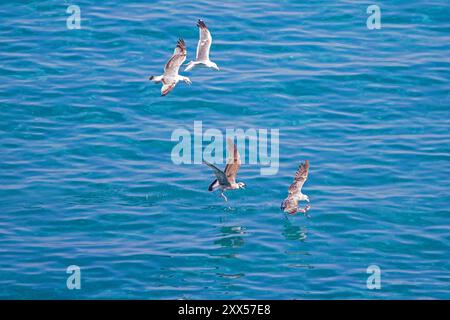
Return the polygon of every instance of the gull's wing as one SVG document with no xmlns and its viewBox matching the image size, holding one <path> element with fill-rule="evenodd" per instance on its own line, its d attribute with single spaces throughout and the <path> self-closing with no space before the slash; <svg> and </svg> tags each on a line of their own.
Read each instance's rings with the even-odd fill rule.
<svg viewBox="0 0 450 320">
<path fill-rule="evenodd" d="M 237 146 L 233 143 L 231 139 L 228 139 L 228 148 L 230 157 L 229 158 L 227 162 L 227 164 L 224 171 L 227 178 L 230 184 L 236 182 L 235 179 L 238 171 L 241 165 L 241 161 L 239 153 L 237 149 Z"/>
<path fill-rule="evenodd" d="M 183 39 L 179 39 L 177 42 L 177 45 L 172 56 L 168 61 L 165 66 L 164 71 L 164 77 L 176 77 L 178 74 L 179 69 L 186 59 L 187 52 L 185 43 Z"/>
<path fill-rule="evenodd" d="M 161 95 L 164 96 L 168 94 L 169 92 L 173 90 L 176 84 L 176 82 L 172 82 L 165 84 L 165 82 L 161 88 Z"/>
<path fill-rule="evenodd" d="M 209 162 L 203 161 L 206 165 L 207 165 L 212 169 L 213 169 L 215 175 L 220 184 L 221 185 L 225 185 L 225 186 L 229 185 L 229 183 L 227 177 L 224 172 Z"/>
<path fill-rule="evenodd" d="M 307 160 L 300 165 L 294 177 L 294 181 L 289 188 L 288 192 L 289 192 L 287 198 L 283 201 L 281 205 L 281 209 L 290 214 L 294 214 L 299 211 L 298 208 L 298 201 L 296 196 L 301 192 L 301 189 L 306 180 L 308 176 L 309 166 L 309 161 Z"/>
<path fill-rule="evenodd" d="M 197 23 L 197 25 L 199 28 L 199 39 L 197 47 L 196 60 L 199 61 L 205 61 L 209 60 L 209 53 L 212 42 L 212 38 L 210 33 L 206 25 L 203 21 L 199 19 Z"/>
<path fill-rule="evenodd" d="M 281 206 L 281 210 L 282 210 L 290 214 L 293 214 L 297 212 L 298 210 L 298 200 L 294 197 L 291 195 L 290 195 L 282 202 Z"/>
<path fill-rule="evenodd" d="M 291 185 L 288 190 L 289 194 L 288 198 L 292 195 L 294 195 L 300 193 L 303 185 L 307 179 L 308 175 L 309 167 L 309 160 L 306 160 L 304 163 L 300 164 L 300 165 L 296 173 L 294 178 L 294 182 Z"/>
</svg>

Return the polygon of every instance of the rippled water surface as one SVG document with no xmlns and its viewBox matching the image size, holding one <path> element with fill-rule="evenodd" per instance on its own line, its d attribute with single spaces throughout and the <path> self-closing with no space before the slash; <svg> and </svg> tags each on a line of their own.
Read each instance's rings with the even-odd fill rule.
<svg viewBox="0 0 450 320">
<path fill-rule="evenodd" d="M 368 2 L 350 1 L 190 1 L 177 4 L 167 1 L 76 1 L 1 1 L 0 10 L 0 298 L 47 299 L 51 298 L 242 299 L 450 298 L 450 27 L 450 4 L 446 0 L 420 1 L 380 1 L 382 29 L 370 31 L 366 25 Z M 214 176 L 205 165 L 175 165 L 171 160 L 172 132 L 179 127 L 193 132 L 194 121 L 202 121 L 204 129 L 261 128 L 280 129 L 280 169 L 275 176 L 260 176 L 260 165 L 243 165 L 238 175 L 247 185 L 246 190 L 228 192 L 229 205 L 206 189 Z M 211 56 L 222 70 L 195 69 L 188 74 L 193 82 L 190 87 L 181 83 L 167 97 L 160 97 L 159 86 L 148 81 L 148 76 L 160 74 L 179 37 L 186 39 L 189 60 L 194 58 L 198 32 L 194 22 L 203 17 L 214 37 Z M 306 159 L 311 160 L 310 174 L 303 191 L 311 197 L 310 220 L 301 215 L 285 217 L 279 208 L 299 162 Z M 381 268 L 382 289 L 368 291 L 366 268 L 373 263 Z M 66 29 L 67 7 L 73 3 L 81 7 L 81 30 Z M 66 269 L 70 265 L 80 265 L 82 290 L 68 290 Z"/>
</svg>

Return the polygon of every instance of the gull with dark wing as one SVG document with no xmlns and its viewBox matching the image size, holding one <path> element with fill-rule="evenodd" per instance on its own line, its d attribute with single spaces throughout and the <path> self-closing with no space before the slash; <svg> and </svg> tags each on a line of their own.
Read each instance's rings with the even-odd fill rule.
<svg viewBox="0 0 450 320">
<path fill-rule="evenodd" d="M 185 43 L 183 39 L 179 39 L 177 42 L 177 45 L 171 58 L 169 59 L 164 68 L 164 74 L 159 76 L 150 76 L 148 79 L 156 83 L 162 83 L 161 94 L 163 96 L 167 95 L 176 85 L 179 81 L 183 81 L 187 84 L 192 84 L 191 80 L 187 77 L 182 76 L 178 74 L 180 66 L 183 64 L 186 59 L 187 52 Z"/>
<path fill-rule="evenodd" d="M 210 49 L 212 42 L 212 38 L 210 33 L 206 25 L 203 21 L 199 19 L 197 25 L 199 28 L 199 39 L 197 47 L 196 57 L 196 61 L 190 61 L 184 71 L 189 71 L 197 65 L 201 65 L 218 70 L 220 70 L 216 63 L 210 61 L 209 56 Z"/>
<path fill-rule="evenodd" d="M 309 161 L 307 160 L 300 165 L 295 175 L 294 181 L 291 185 L 288 190 L 288 195 L 286 199 L 282 202 L 281 206 L 281 210 L 289 214 L 294 214 L 298 212 L 305 213 L 310 209 L 309 201 L 309 197 L 301 192 L 302 187 L 307 179 L 308 175 L 309 167 Z M 306 201 L 307 205 L 303 208 L 298 207 L 298 201 Z"/>
<path fill-rule="evenodd" d="M 242 182 L 236 182 L 236 176 L 241 164 L 240 156 L 236 146 L 230 138 L 228 141 L 229 152 L 230 156 L 228 160 L 224 172 L 212 164 L 205 161 L 203 162 L 208 166 L 213 169 L 216 179 L 210 185 L 208 189 L 209 191 L 213 191 L 219 188 L 221 189 L 221 195 L 227 202 L 227 198 L 224 193 L 226 190 L 241 189 L 245 188 L 246 184 Z"/>
</svg>

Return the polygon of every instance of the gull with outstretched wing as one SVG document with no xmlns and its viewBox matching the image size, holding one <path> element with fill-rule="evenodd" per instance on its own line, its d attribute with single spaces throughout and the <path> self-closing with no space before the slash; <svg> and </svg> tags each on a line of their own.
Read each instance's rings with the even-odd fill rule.
<svg viewBox="0 0 450 320">
<path fill-rule="evenodd" d="M 300 165 L 294 177 L 294 181 L 291 185 L 288 190 L 288 195 L 286 199 L 282 202 L 281 206 L 281 210 L 289 214 L 294 214 L 298 212 L 305 213 L 310 209 L 309 201 L 309 197 L 301 192 L 302 187 L 307 179 L 309 170 L 309 161 L 307 160 Z M 303 208 L 298 207 L 298 201 L 306 201 L 307 205 Z"/>
<path fill-rule="evenodd" d="M 209 191 L 213 191 L 219 188 L 221 189 L 221 195 L 227 202 L 227 198 L 224 194 L 225 190 L 242 189 L 247 185 L 243 182 L 236 182 L 236 176 L 241 164 L 240 156 L 236 146 L 230 138 L 228 141 L 229 153 L 230 155 L 225 168 L 224 171 L 221 170 L 214 165 L 205 161 L 203 162 L 207 165 L 214 171 L 216 178 L 210 185 L 208 189 Z"/>
<path fill-rule="evenodd" d="M 159 76 L 150 76 L 148 79 L 156 83 L 162 83 L 161 94 L 163 96 L 167 95 L 171 91 L 172 91 L 179 81 L 184 81 L 187 85 L 192 83 L 188 77 L 185 77 L 178 74 L 180 66 L 183 64 L 186 59 L 187 52 L 185 43 L 183 39 L 178 39 L 177 45 L 171 58 L 169 59 L 164 68 L 164 74 Z"/>
<path fill-rule="evenodd" d="M 219 68 L 216 63 L 212 62 L 209 57 L 210 49 L 212 42 L 212 38 L 211 34 L 206 25 L 203 21 L 199 19 L 197 23 L 199 30 L 199 39 L 197 47 L 196 57 L 196 61 L 190 61 L 184 71 L 188 71 L 194 68 L 195 66 L 200 65 L 219 70 Z"/>
</svg>

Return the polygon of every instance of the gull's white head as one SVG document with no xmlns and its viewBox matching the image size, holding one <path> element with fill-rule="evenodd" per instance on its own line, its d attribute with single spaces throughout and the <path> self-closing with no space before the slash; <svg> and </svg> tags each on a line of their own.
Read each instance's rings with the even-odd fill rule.
<svg viewBox="0 0 450 320">
<path fill-rule="evenodd" d="M 245 189 L 246 185 L 244 182 L 238 182 L 237 184 L 239 189 Z"/>
<path fill-rule="evenodd" d="M 302 201 L 306 201 L 309 202 L 310 201 L 308 196 L 304 194 L 301 194 L 300 199 L 298 200 Z"/>
</svg>

